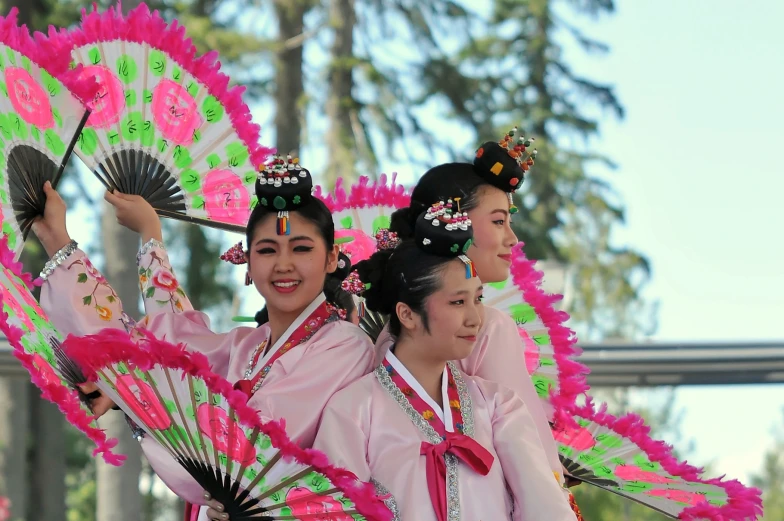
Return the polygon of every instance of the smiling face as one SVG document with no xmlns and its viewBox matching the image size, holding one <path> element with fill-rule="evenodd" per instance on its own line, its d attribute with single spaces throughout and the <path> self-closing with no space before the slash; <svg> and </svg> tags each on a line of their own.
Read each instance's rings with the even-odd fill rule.
<svg viewBox="0 0 784 521">
<path fill-rule="evenodd" d="M 261 295 L 265 298 L 266 304 L 271 313 L 298 315 L 322 292 L 326 275 L 336 269 L 338 258 L 338 249 L 337 245 L 328 251 L 325 241 L 316 225 L 295 212 L 290 212 L 289 217 L 291 235 L 278 235 L 276 228 L 276 216 L 272 213 L 263 218 L 256 227 L 249 251 L 249 272 L 255 286 Z"/>
<path fill-rule="evenodd" d="M 457 259 L 447 263 L 440 272 L 440 281 L 439 288 L 425 300 L 425 312 L 427 316 L 427 330 L 424 317 L 412 312 L 406 304 L 398 303 L 396 308 L 403 330 L 417 342 L 427 346 L 426 354 L 434 362 L 443 362 L 463 359 L 470 355 L 474 347 L 479 329 L 484 318 L 484 309 L 482 303 L 482 285 L 478 277 L 466 278 L 464 263 Z"/>
<path fill-rule="evenodd" d="M 472 260 L 478 276 L 485 283 L 500 282 L 508 279 L 511 262 L 511 251 L 518 241 L 511 227 L 508 199 L 506 193 L 497 188 L 487 185 L 479 189 L 478 195 L 478 205 L 467 213 L 473 225 L 473 242 L 466 254 Z"/>
</svg>

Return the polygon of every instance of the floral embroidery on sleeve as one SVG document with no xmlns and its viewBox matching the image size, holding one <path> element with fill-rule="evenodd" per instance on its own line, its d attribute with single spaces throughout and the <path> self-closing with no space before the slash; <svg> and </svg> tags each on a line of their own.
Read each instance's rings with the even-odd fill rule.
<svg viewBox="0 0 784 521">
<path fill-rule="evenodd" d="M 113 316 L 112 307 L 115 307 L 118 312 L 122 313 L 121 303 L 113 288 L 109 285 L 104 276 L 98 271 L 86 256 L 67 265 L 69 270 L 78 265 L 84 270 L 77 276 L 77 283 L 85 285 L 92 290 L 82 298 L 83 305 L 88 306 L 92 306 L 101 320 L 106 321 L 110 321 Z"/>
<path fill-rule="evenodd" d="M 173 273 L 172 269 L 167 260 L 160 257 L 156 251 L 151 251 L 150 260 L 146 267 L 139 266 L 139 278 L 140 288 L 146 303 L 152 298 L 158 306 L 169 307 L 176 312 L 185 310 L 183 299 L 187 299 L 186 295 Z"/>
</svg>

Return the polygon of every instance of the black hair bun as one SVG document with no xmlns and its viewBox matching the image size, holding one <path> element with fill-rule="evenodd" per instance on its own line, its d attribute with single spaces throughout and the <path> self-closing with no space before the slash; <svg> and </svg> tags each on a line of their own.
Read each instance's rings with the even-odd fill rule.
<svg viewBox="0 0 784 521">
<path fill-rule="evenodd" d="M 371 257 L 358 263 L 355 267 L 356 274 L 359 281 L 365 288 L 361 295 L 365 300 L 367 307 L 374 311 L 381 313 L 388 314 L 394 311 L 395 304 L 390 297 L 390 292 L 384 290 L 384 281 L 389 261 L 393 254 L 400 246 L 396 248 L 376 251 Z"/>
<path fill-rule="evenodd" d="M 465 253 L 473 242 L 473 235 L 472 224 L 466 213 L 460 211 L 459 205 L 460 197 L 439 202 L 434 204 L 419 216 L 416 223 L 415 233 L 417 246 L 427 253 L 444 257 L 456 257 Z"/>
<path fill-rule="evenodd" d="M 391 214 L 389 230 L 397 234 L 398 238 L 402 240 L 410 239 L 414 237 L 414 228 L 417 217 L 422 210 L 418 210 L 411 206 L 407 206 L 396 210 Z M 417 204 L 413 200 L 410 204 Z"/>
<path fill-rule="evenodd" d="M 292 211 L 308 203 L 312 199 L 313 181 L 310 172 L 289 156 L 285 160 L 277 155 L 270 164 L 263 167 L 256 181 L 255 188 L 258 199 L 260 205 L 272 211 Z"/>
<path fill-rule="evenodd" d="M 518 129 L 514 129 L 506 134 L 500 142 L 489 141 L 480 146 L 476 153 L 474 160 L 474 165 L 478 174 L 490 184 L 508 193 L 516 191 L 523 184 L 525 173 L 533 166 L 536 153 L 535 149 L 529 153 L 527 150 L 534 138 L 526 139 L 522 134 L 514 145 L 513 138 Z"/>
</svg>

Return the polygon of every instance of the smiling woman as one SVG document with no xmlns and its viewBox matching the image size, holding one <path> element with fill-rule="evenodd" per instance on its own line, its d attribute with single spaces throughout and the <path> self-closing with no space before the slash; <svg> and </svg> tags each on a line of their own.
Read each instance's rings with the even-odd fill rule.
<svg viewBox="0 0 784 521">
<path fill-rule="evenodd" d="M 277 158 L 260 172 L 256 183 L 257 206 L 250 215 L 246 231 L 248 250 L 233 251 L 232 263 L 248 263 L 248 285 L 253 284 L 267 302 L 267 311 L 258 328 L 239 327 L 222 334 L 211 331 L 208 317 L 194 309 L 173 272 L 162 239 L 160 221 L 154 209 L 140 197 L 108 192 L 105 197 L 115 208 L 119 223 L 140 234 L 144 244 L 138 255 L 139 275 L 147 316 L 138 324 L 156 336 L 205 355 L 215 373 L 225 378 L 247 396 L 248 402 L 264 420 L 284 420 L 288 436 L 307 449 L 312 445 L 319 419 L 328 399 L 339 390 L 372 370 L 374 354 L 367 336 L 355 325 L 341 319 L 343 315 L 324 293 L 327 276 L 338 269 L 339 255 L 330 212 L 321 201 L 311 196 L 312 183 L 309 172 L 294 160 Z M 107 282 L 79 291 L 90 277 L 82 276 L 88 257 L 70 240 L 65 225 L 65 205 L 54 190 L 48 189 L 45 218 L 37 224 L 36 232 L 53 258 L 46 269 L 41 304 L 64 334 L 88 335 L 107 327 L 124 328 L 122 305 Z M 154 439 L 141 438 L 142 447 L 153 468 L 173 491 L 193 489 L 192 479 Z M 85 290 L 111 312 L 108 322 L 81 298 Z M 217 509 L 190 508 L 193 519 L 225 519 Z M 202 497 L 184 497 L 188 502 L 205 504 Z"/>
</svg>

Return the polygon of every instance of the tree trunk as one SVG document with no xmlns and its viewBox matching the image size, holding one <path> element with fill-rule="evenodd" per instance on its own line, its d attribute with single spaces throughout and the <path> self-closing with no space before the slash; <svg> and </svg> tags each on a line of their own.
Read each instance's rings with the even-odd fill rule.
<svg viewBox="0 0 784 521">
<path fill-rule="evenodd" d="M 107 437 L 116 437 L 119 441 L 115 452 L 128 456 L 122 467 L 114 467 L 97 458 L 97 521 L 139 521 L 141 517 L 141 496 L 139 490 L 139 480 L 141 469 L 141 451 L 139 445 L 133 438 L 122 413 L 110 410 L 100 421 L 100 427 L 106 430 Z M 105 253 L 105 264 L 103 272 L 117 293 L 123 303 L 126 312 L 134 318 L 139 318 L 138 302 L 140 298 L 135 260 L 139 245 L 138 235 L 117 224 L 112 207 L 105 203 L 102 218 L 102 236 Z"/>
<path fill-rule="evenodd" d="M 32 383 L 28 383 L 30 410 L 30 435 L 32 447 L 30 465 L 30 497 L 28 520 L 66 521 L 65 481 L 67 450 L 63 416 L 56 405 L 39 397 L 40 391 Z"/>
<path fill-rule="evenodd" d="M 28 454 L 29 402 L 29 385 L 26 379 L 6 376 L 0 378 L 0 495 L 8 498 L 11 503 L 11 519 L 31 519 L 28 514 L 28 505 L 30 493 L 28 466 Z M 44 491 L 38 491 L 39 496 Z"/>
<path fill-rule="evenodd" d="M 329 90 L 326 109 L 329 122 L 329 128 L 326 140 L 329 153 L 327 170 L 325 175 L 324 184 L 331 189 L 339 177 L 343 177 L 345 181 L 353 181 L 356 176 L 357 146 L 351 117 L 356 115 L 356 104 L 353 97 L 353 32 L 356 21 L 356 15 L 354 7 L 354 0 L 331 0 L 329 16 L 334 35 L 331 51 L 331 61 L 329 73 Z"/>
<path fill-rule="evenodd" d="M 305 110 L 299 106 L 304 98 L 303 67 L 303 44 L 298 44 L 282 48 L 277 57 L 275 83 L 275 100 L 276 112 L 274 121 L 276 132 L 276 147 L 279 153 L 283 155 L 290 153 L 296 157 L 299 153 Z M 275 0 L 274 7 L 278 21 L 279 41 L 283 44 L 302 35 L 304 28 L 304 16 L 311 6 L 310 0 Z"/>
</svg>

